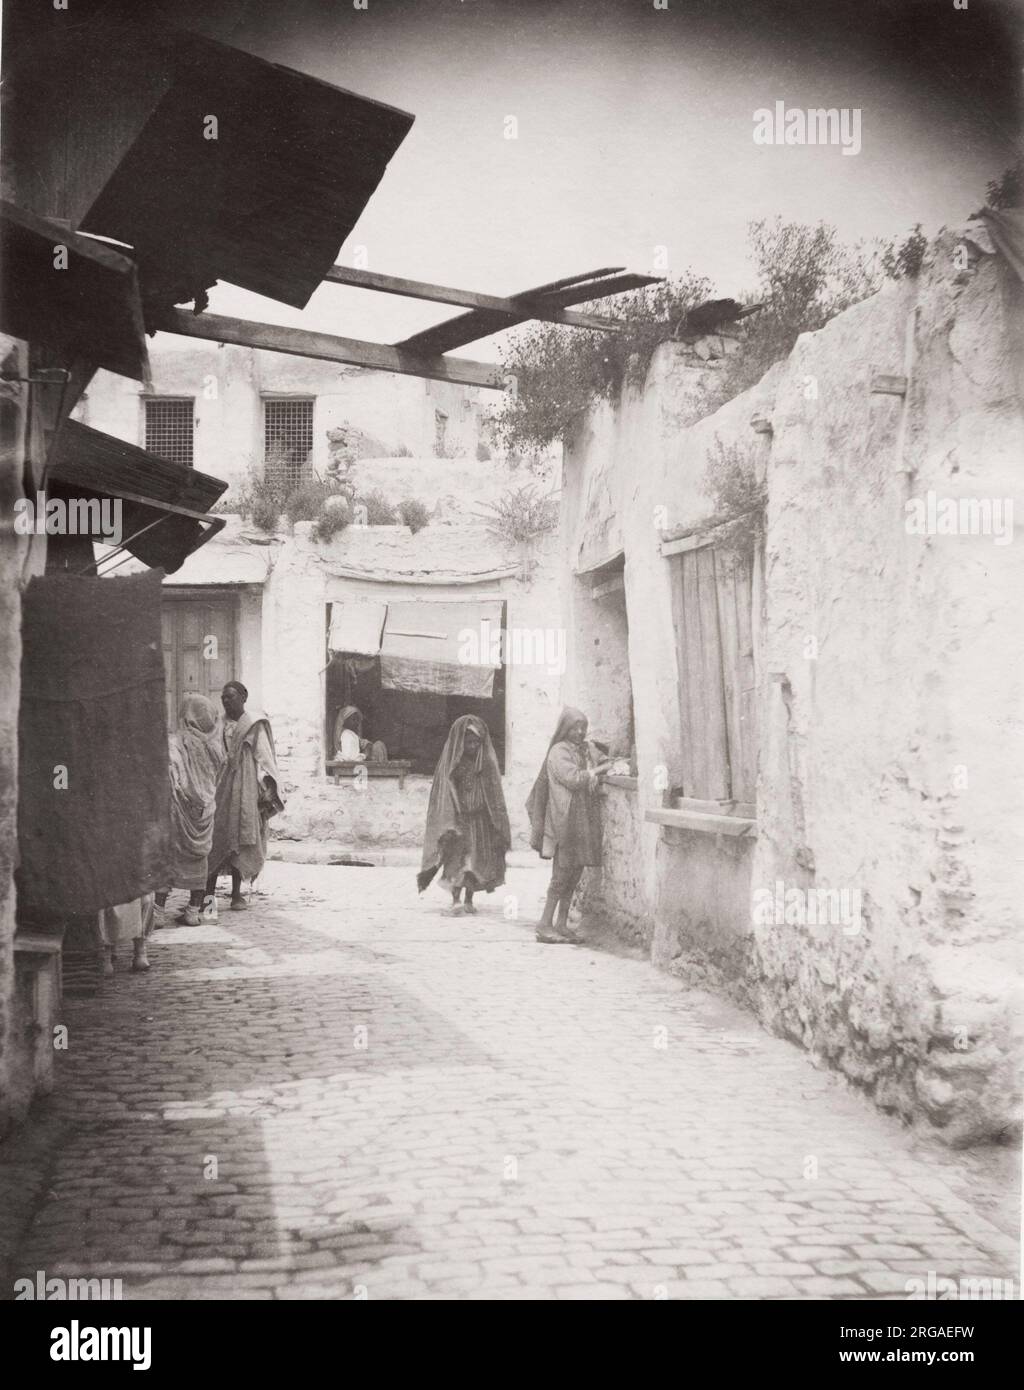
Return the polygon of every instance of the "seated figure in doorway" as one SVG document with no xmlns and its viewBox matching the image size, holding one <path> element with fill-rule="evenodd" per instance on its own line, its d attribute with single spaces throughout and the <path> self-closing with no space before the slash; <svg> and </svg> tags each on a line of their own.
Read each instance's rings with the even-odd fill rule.
<svg viewBox="0 0 1024 1390">
<path fill-rule="evenodd" d="M 352 705 L 345 705 L 339 713 L 335 722 L 335 734 L 336 758 L 345 761 L 367 761 L 377 763 L 385 762 L 389 759 L 386 745 L 380 740 L 371 741 L 362 737 L 363 721 L 362 711 Z"/>
</svg>

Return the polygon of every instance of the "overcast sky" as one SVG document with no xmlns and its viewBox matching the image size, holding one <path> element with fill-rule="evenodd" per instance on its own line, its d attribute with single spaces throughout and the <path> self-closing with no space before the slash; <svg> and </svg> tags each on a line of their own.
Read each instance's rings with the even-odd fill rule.
<svg viewBox="0 0 1024 1390">
<path fill-rule="evenodd" d="M 258 5 L 229 0 L 221 7 L 197 6 L 202 27 L 237 46 L 414 113 L 416 121 L 339 258 L 351 265 L 356 245 L 366 247 L 369 269 L 497 293 L 513 292 L 573 273 L 613 264 L 649 271 L 656 246 L 668 247 L 670 273 L 693 267 L 728 295 L 753 287 L 745 224 L 760 216 L 835 223 L 846 240 L 903 234 L 918 221 L 929 231 L 963 218 L 982 202 L 985 183 L 1012 160 L 1014 59 L 1008 43 L 993 41 L 993 0 L 956 11 L 951 0 L 858 0 L 817 0 L 669 0 L 669 11 L 655 10 L 651 0 L 550 0 L 541 6 L 518 0 L 370 0 L 364 12 L 341 0 L 290 0 Z M 326 285 L 301 313 L 226 285 L 211 292 L 211 310 L 391 342 L 456 310 Z M 854 107 L 862 112 L 861 152 L 848 157 L 837 147 L 764 147 L 753 140 L 754 112 L 779 100 L 789 107 Z M 493 357 L 494 339 L 462 353 Z M 508 116 L 517 118 L 517 139 L 504 138 Z"/>
</svg>

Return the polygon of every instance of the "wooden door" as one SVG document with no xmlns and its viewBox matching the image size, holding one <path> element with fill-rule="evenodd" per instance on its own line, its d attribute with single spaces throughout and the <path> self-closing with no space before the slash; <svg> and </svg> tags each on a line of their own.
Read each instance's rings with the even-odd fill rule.
<svg viewBox="0 0 1024 1390">
<path fill-rule="evenodd" d="M 176 728 L 182 697 L 193 690 L 210 698 L 220 711 L 219 695 L 224 683 L 235 676 L 237 601 L 234 595 L 164 599 L 162 611 L 163 649 L 165 667 L 168 728 Z"/>
</svg>

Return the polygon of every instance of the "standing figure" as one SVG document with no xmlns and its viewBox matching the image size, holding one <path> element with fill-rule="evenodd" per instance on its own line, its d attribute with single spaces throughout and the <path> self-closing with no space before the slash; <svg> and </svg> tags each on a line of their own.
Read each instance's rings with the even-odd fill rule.
<svg viewBox="0 0 1024 1390">
<path fill-rule="evenodd" d="M 148 893 L 133 901 L 104 909 L 98 914 L 97 925 L 100 947 L 100 962 L 102 974 L 107 977 L 113 976 L 115 972 L 114 966 L 117 947 L 128 940 L 132 942 L 133 952 L 131 970 L 137 972 L 148 971 L 150 967 L 146 949 L 146 940 L 153 927 L 154 894 Z"/>
<path fill-rule="evenodd" d="M 505 881 L 505 858 L 511 842 L 509 822 L 502 789 L 500 771 L 487 726 L 480 717 L 469 715 L 458 718 L 452 725 L 434 775 L 428 810 L 421 871 L 416 878 L 421 894 L 441 868 L 441 883 L 452 893 L 452 914 L 476 913 L 472 898 L 477 891 L 491 892 Z"/>
<path fill-rule="evenodd" d="M 197 692 L 189 692 L 182 701 L 178 728 L 169 740 L 169 766 L 171 793 L 172 868 L 169 887 L 190 889 L 190 900 L 182 919 L 189 926 L 198 926 L 209 872 L 208 860 L 212 847 L 218 778 L 226 760 L 224 740 L 216 708 L 210 700 Z M 156 920 L 162 926 L 167 890 L 156 894 Z"/>
<path fill-rule="evenodd" d="M 241 891 L 242 878 L 254 879 L 261 872 L 266 856 L 267 820 L 285 808 L 278 792 L 279 779 L 271 727 L 265 714 L 245 711 L 248 690 L 238 681 L 227 682 L 220 697 L 225 712 L 224 737 L 226 760 L 217 787 L 212 846 L 209 857 L 210 871 L 206 885 L 207 901 L 203 919 L 216 922 L 216 881 L 219 873 L 229 870 L 232 884 L 231 909 L 244 910 L 248 905 Z"/>
<path fill-rule="evenodd" d="M 363 723 L 363 714 L 355 705 L 346 705 L 340 711 L 335 722 L 335 730 L 336 758 L 346 761 L 353 761 L 387 762 L 388 758 L 386 745 L 380 740 L 371 741 L 362 737 Z"/>
<path fill-rule="evenodd" d="M 601 823 L 597 785 L 610 763 L 597 762 L 586 740 L 588 720 L 580 710 L 567 706 L 562 712 L 547 753 L 526 805 L 531 825 L 531 846 L 545 859 L 553 859 L 552 875 L 541 920 L 537 923 L 536 938 L 540 942 L 578 944 L 580 939 L 567 928 L 571 900 L 585 867 L 601 865 Z"/>
</svg>

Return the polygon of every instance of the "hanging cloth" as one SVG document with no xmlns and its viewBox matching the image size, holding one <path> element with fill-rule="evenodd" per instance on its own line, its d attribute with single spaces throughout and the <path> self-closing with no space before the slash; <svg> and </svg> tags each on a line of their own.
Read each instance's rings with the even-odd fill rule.
<svg viewBox="0 0 1024 1390">
<path fill-rule="evenodd" d="M 160 606 L 162 570 L 136 576 L 98 579 L 55 574 L 32 578 L 23 597 L 21 688 L 19 715 L 19 866 L 17 872 L 19 914 L 51 916 L 98 912 L 164 888 L 168 870 L 170 793 Z"/>
</svg>

